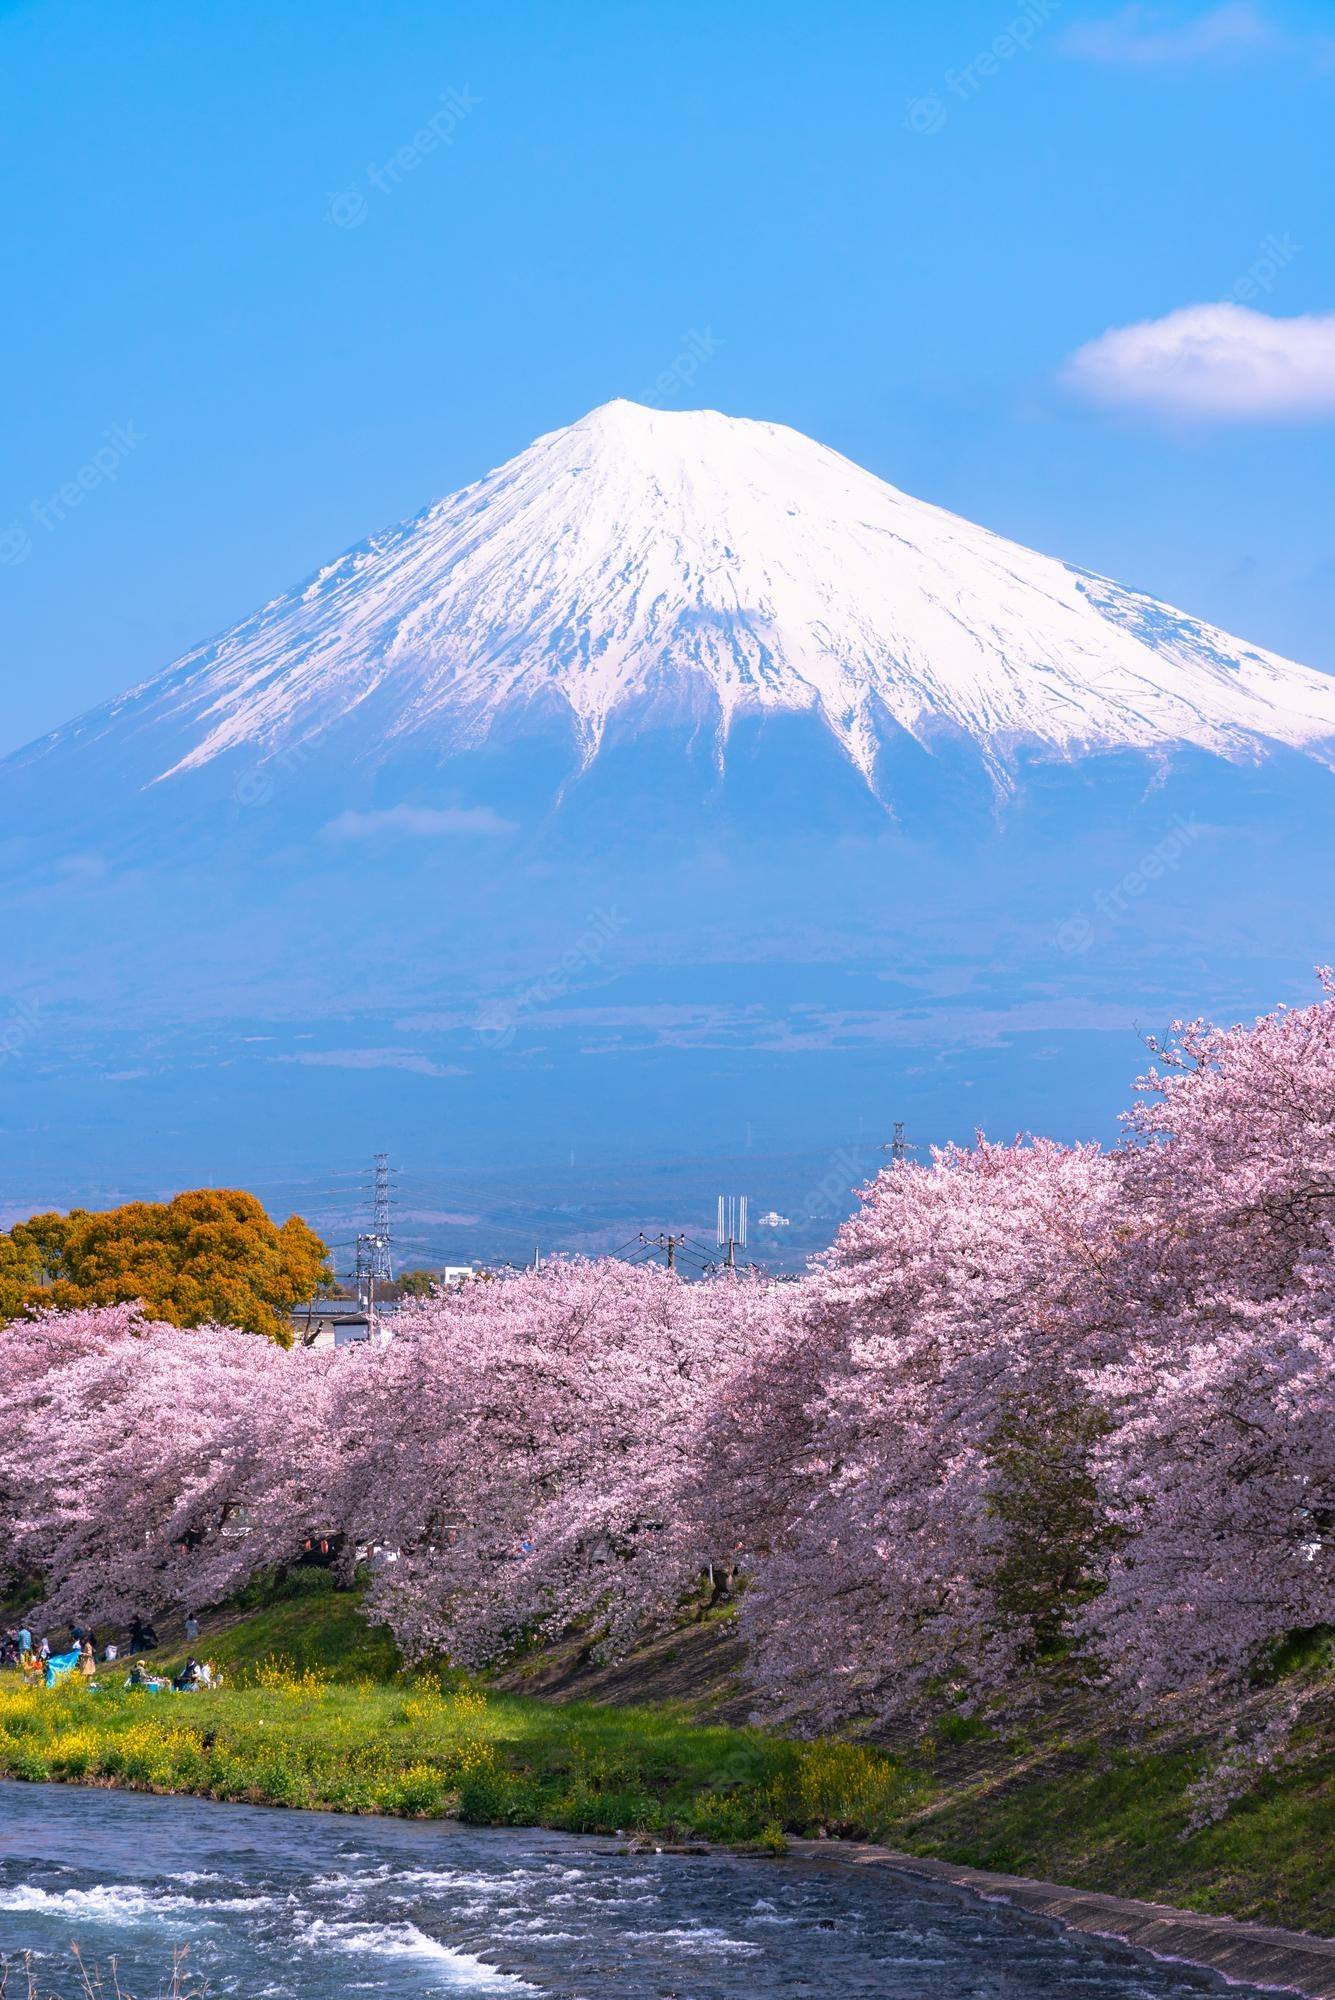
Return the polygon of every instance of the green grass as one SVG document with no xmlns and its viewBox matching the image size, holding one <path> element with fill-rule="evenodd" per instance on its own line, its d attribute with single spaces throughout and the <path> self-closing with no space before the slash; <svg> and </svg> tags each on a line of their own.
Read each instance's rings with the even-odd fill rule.
<svg viewBox="0 0 1335 2000">
<path fill-rule="evenodd" d="M 232 1623 L 213 1624 L 197 1648 L 232 1680 L 259 1661 L 271 1657 L 289 1661 L 300 1672 L 315 1672 L 337 1682 L 392 1681 L 399 1671 L 399 1655 L 387 1627 L 369 1625 L 361 1613 L 357 1592 L 335 1590 L 329 1571 L 310 1569 L 292 1572 L 280 1586 L 266 1579 L 253 1584 L 235 1603 L 242 1618 Z M 183 1646 L 159 1653 L 173 1666 L 185 1658 Z"/>
<path fill-rule="evenodd" d="M 199 1649 L 229 1676 L 221 1691 L 188 1696 L 126 1692 L 119 1662 L 106 1688 L 25 1689 L 15 1676 L 0 1676 L 0 1773 L 13 1777 L 112 1784 L 254 1802 L 512 1824 L 779 1848 L 786 1834 L 849 1834 L 971 1865 L 1302 1928 L 1335 1930 L 1329 1883 L 1335 1765 L 1329 1742 L 1257 1782 L 1217 1824 L 1189 1833 L 1189 1788 L 1203 1766 L 1200 1746 L 1170 1738 L 1126 1750 L 1054 1722 L 1017 1741 L 960 1718 L 945 1718 L 934 1739 L 903 1753 L 837 1741 L 793 1742 L 764 1731 L 699 1723 L 682 1702 L 631 1707 L 548 1701 L 486 1688 L 456 1675 L 400 1673 L 389 1633 L 362 1620 L 354 1593 L 336 1592 L 322 1574 L 256 1589 L 210 1629 Z M 182 1656 L 178 1647 L 154 1663 L 169 1666 Z"/>
<path fill-rule="evenodd" d="M 285 1666 L 260 1667 L 255 1685 L 184 1697 L 111 1688 L 90 1691 L 66 1681 L 52 1692 L 11 1684 L 0 1691 L 0 1771 L 17 1778 L 108 1782 L 161 1792 L 188 1791 L 226 1799 L 361 1812 L 458 1817 L 485 1824 L 538 1824 L 586 1833 L 640 1832 L 671 1839 L 698 1837 L 738 1844 L 781 1845 L 783 1829 L 850 1831 L 888 1815 L 916 1782 L 893 1757 L 852 1744 L 794 1744 L 757 1731 L 697 1727 L 666 1711 L 549 1704 L 421 1678 L 401 1685 L 335 1684 Z"/>
<path fill-rule="evenodd" d="M 933 1767 L 933 1795 L 925 1806 L 886 1829 L 886 1838 L 910 1851 L 974 1866 L 1295 1928 L 1335 1932 L 1331 1855 L 1335 1848 L 1335 1757 L 1329 1749 L 1260 1778 L 1219 1822 L 1188 1833 L 1191 1808 L 1187 1791 L 1204 1766 L 1201 1751 L 1150 1744 L 1137 1751 L 1112 1750 L 1096 1740 L 1044 1744 L 1041 1739 L 1007 1764 L 1004 1743 L 983 1773 L 953 1779 L 939 1766 Z"/>
</svg>

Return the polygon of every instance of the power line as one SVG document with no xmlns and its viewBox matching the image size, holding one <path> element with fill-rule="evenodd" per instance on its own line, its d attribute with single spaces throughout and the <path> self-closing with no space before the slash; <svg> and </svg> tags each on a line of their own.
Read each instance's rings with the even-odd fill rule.
<svg viewBox="0 0 1335 2000">
<path fill-rule="evenodd" d="M 631 1261 L 647 1261 L 654 1251 L 660 1248 L 665 1251 L 668 1271 L 675 1270 L 678 1255 L 686 1240 L 684 1233 L 669 1231 L 650 1237 L 641 1232 L 640 1240 L 646 1247 L 647 1255 Z"/>
</svg>

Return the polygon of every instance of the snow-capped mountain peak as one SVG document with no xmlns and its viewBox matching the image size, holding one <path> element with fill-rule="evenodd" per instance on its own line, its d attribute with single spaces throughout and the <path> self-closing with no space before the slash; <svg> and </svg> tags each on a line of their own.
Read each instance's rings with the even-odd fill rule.
<svg viewBox="0 0 1335 2000">
<path fill-rule="evenodd" d="M 1187 745 L 1238 758 L 1279 743 L 1329 757 L 1335 744 L 1335 680 L 1244 643 L 1145 596 L 1031 551 L 902 492 L 789 427 L 703 411 L 665 412 L 618 399 L 547 435 L 473 485 L 369 540 L 82 726 L 97 733 L 133 708 L 136 729 L 170 721 L 172 749 L 156 775 L 174 777 L 241 747 L 262 758 L 310 743 L 357 710 L 366 713 L 368 755 L 420 738 L 446 752 L 475 745 L 527 713 L 568 717 L 584 764 L 595 758 L 613 715 L 634 725 L 668 713 L 697 718 L 722 748 L 738 716 L 789 711 L 815 715 L 871 783 L 881 747 L 899 729 L 929 745 L 940 731 L 963 732 L 999 774 L 1019 747 L 1061 759 L 1121 747 L 1159 754 Z"/>
</svg>

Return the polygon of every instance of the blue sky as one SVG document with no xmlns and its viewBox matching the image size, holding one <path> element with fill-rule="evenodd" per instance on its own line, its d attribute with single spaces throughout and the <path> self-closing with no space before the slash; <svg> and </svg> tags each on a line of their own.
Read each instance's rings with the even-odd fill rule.
<svg viewBox="0 0 1335 2000">
<path fill-rule="evenodd" d="M 8 308 L 0 325 L 2 751 L 145 676 L 364 535 L 476 476 L 545 431 L 617 393 L 786 421 L 845 451 L 890 480 L 1021 540 L 1141 586 L 1271 647 L 1335 671 L 1335 513 L 1331 506 L 1332 400 L 1315 379 L 1328 364 L 1335 271 L 1328 216 L 1335 134 L 1335 20 L 1325 5 L 1136 7 L 1043 0 L 899 0 L 899 4 L 500 4 L 148 5 L 45 0 L 0 7 Z M 1143 391 L 1144 352 L 1089 347 L 1108 333 L 1226 300 L 1229 338 L 1307 328 L 1302 393 L 1210 394 L 1203 409 Z"/>
</svg>

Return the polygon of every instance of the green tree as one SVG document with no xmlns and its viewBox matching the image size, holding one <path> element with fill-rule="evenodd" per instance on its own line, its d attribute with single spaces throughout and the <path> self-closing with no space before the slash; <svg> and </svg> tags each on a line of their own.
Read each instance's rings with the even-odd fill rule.
<svg viewBox="0 0 1335 2000">
<path fill-rule="evenodd" d="M 427 1269 L 413 1269 L 401 1273 L 397 1283 L 397 1289 L 402 1297 L 426 1297 L 430 1295 L 439 1281 L 438 1274 Z"/>
</svg>

